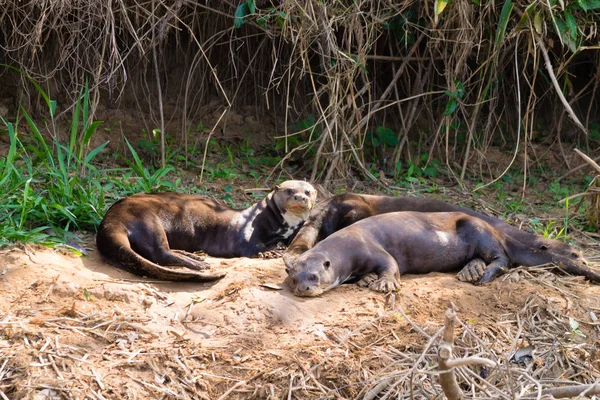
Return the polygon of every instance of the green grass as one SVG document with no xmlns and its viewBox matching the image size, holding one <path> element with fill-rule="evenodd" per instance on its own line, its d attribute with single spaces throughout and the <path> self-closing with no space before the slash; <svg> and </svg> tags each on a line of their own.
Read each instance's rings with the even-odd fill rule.
<svg viewBox="0 0 600 400">
<path fill-rule="evenodd" d="M 60 141 L 54 118 L 56 103 L 40 87 L 36 86 L 47 104 L 50 121 L 43 126 L 37 125 L 25 109 L 21 107 L 14 123 L 0 117 L 0 135 L 8 135 L 9 150 L 0 160 L 0 247 L 20 241 L 50 245 L 76 240 L 75 231 L 95 231 L 108 207 L 116 198 L 144 191 L 175 190 L 180 182 L 170 183 L 165 177 L 175 169 L 170 167 L 150 172 L 142 163 L 134 149 L 128 144 L 133 160 L 129 162 L 130 168 L 111 169 L 99 168 L 94 161 L 106 147 L 108 142 L 94 148 L 88 146 L 101 121 L 89 121 L 89 91 L 86 86 L 74 107 L 66 143 Z M 19 126 L 20 121 L 25 127 Z"/>
</svg>

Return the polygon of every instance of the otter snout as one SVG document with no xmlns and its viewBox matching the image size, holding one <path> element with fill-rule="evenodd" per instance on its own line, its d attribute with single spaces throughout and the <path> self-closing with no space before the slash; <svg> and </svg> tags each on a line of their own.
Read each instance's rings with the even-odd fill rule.
<svg viewBox="0 0 600 400">
<path fill-rule="evenodd" d="M 296 201 L 304 203 L 308 203 L 309 199 L 308 197 L 302 194 L 295 194 L 293 197 Z"/>
<path fill-rule="evenodd" d="M 293 293 L 298 296 L 315 296 L 323 292 L 319 288 L 320 284 L 320 280 L 318 274 L 311 272 L 300 272 L 290 277 L 290 283 Z"/>
</svg>

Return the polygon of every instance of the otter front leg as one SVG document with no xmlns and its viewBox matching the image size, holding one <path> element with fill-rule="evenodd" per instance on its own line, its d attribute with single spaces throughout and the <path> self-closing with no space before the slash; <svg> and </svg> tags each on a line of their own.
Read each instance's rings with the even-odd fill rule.
<svg viewBox="0 0 600 400">
<path fill-rule="evenodd" d="M 378 279 L 378 275 L 375 273 L 370 273 L 366 274 L 358 281 L 355 283 L 360 287 L 369 287 L 370 284 Z"/>
<path fill-rule="evenodd" d="M 376 263 L 377 279 L 368 284 L 369 289 L 379 292 L 391 292 L 400 288 L 399 283 L 400 274 L 398 265 L 395 259 L 388 253 L 382 251 L 381 253 L 373 256 L 374 262 Z"/>
<path fill-rule="evenodd" d="M 283 256 L 286 265 L 291 263 L 302 254 L 314 246 L 318 240 L 319 230 L 321 225 L 320 221 L 309 221 L 303 225 L 287 248 Z"/>
<path fill-rule="evenodd" d="M 487 266 L 484 260 L 479 258 L 475 258 L 468 262 L 463 268 L 457 275 L 457 279 L 461 281 L 466 282 L 476 283 L 484 274 Z"/>
<path fill-rule="evenodd" d="M 284 252 L 287 248 L 285 244 L 281 242 L 278 242 L 275 249 L 262 252 L 258 252 L 258 258 L 263 259 L 275 259 L 282 258 L 284 255 L 283 251 Z"/>
<path fill-rule="evenodd" d="M 473 283 L 477 285 L 491 282 L 493 280 L 498 276 L 508 270 L 508 260 L 502 257 L 495 260 L 490 263 L 486 268 L 485 272 L 481 278 Z"/>
</svg>

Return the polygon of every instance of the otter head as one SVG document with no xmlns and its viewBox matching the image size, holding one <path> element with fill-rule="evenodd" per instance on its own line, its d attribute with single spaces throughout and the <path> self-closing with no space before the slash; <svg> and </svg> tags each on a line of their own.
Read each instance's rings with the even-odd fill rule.
<svg viewBox="0 0 600 400">
<path fill-rule="evenodd" d="M 552 243 L 550 246 L 546 244 L 540 244 L 538 248 L 544 252 L 549 252 L 553 254 L 553 259 L 557 258 L 556 262 L 560 261 L 569 263 L 569 262 L 579 266 L 587 266 L 588 262 L 580 251 L 576 249 L 565 243 L 557 242 L 556 244 Z"/>
<path fill-rule="evenodd" d="M 288 275 L 287 281 L 294 295 L 308 297 L 317 296 L 341 283 L 338 276 L 337 278 L 333 269 L 331 260 L 325 255 L 316 253 L 312 254 L 305 253 L 293 262 L 292 266 L 286 265 L 286 271 Z"/>
<path fill-rule="evenodd" d="M 273 198 L 277 206 L 281 212 L 288 225 L 293 226 L 307 219 L 309 214 L 315 203 L 317 195 L 315 188 L 311 184 L 307 182 L 295 180 L 289 180 L 275 186 L 273 190 Z"/>
</svg>

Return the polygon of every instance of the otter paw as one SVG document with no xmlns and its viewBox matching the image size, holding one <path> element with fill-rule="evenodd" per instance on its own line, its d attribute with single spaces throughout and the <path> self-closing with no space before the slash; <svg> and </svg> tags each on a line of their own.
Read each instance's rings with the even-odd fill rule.
<svg viewBox="0 0 600 400">
<path fill-rule="evenodd" d="M 455 276 L 461 281 L 474 283 L 478 281 L 484 274 L 486 270 L 487 266 L 485 262 L 482 259 L 476 258 L 467 263 L 460 272 Z"/>
<path fill-rule="evenodd" d="M 374 291 L 386 293 L 399 289 L 399 284 L 395 278 L 385 277 L 376 280 L 370 283 L 368 287 Z"/>
<path fill-rule="evenodd" d="M 355 283 L 360 287 L 369 287 L 372 282 L 376 281 L 378 277 L 376 273 L 369 273 L 365 275 L 358 281 Z"/>
<path fill-rule="evenodd" d="M 271 251 L 260 252 L 258 255 L 259 258 L 264 259 L 277 259 L 283 257 L 283 253 L 281 251 L 275 250 L 269 250 Z"/>
</svg>

